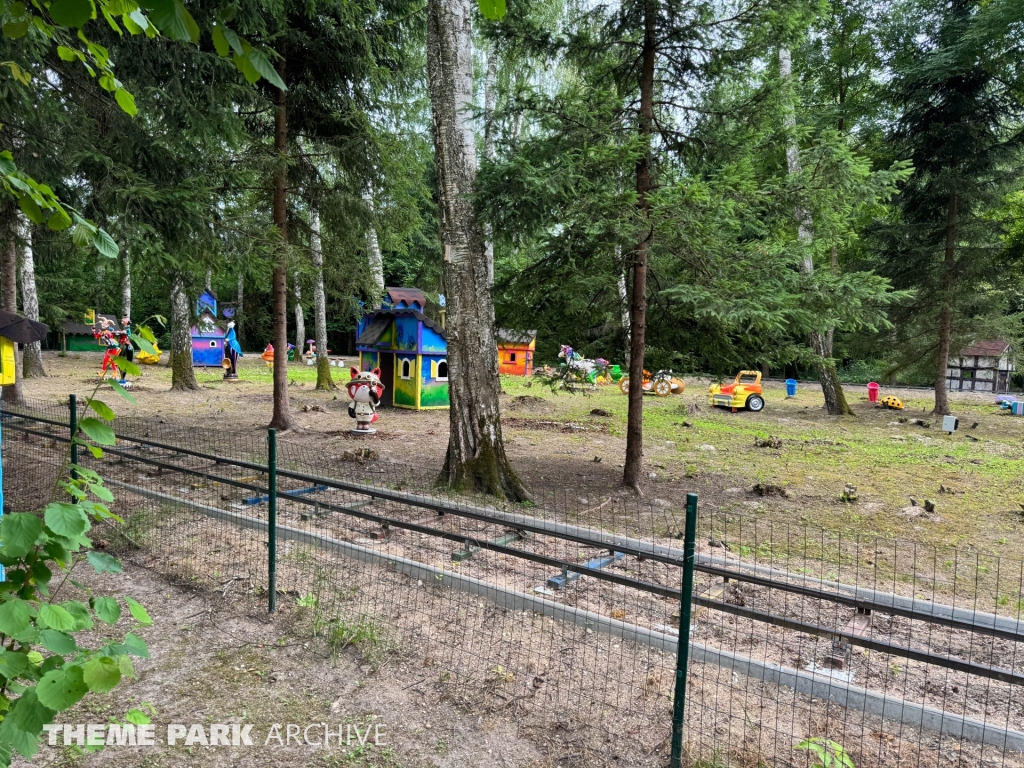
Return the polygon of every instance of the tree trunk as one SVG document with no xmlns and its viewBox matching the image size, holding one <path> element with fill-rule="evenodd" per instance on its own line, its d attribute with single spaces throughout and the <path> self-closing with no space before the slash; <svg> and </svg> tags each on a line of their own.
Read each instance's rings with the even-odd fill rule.
<svg viewBox="0 0 1024 768">
<path fill-rule="evenodd" d="M 212 269 L 208 267 L 206 271 L 205 282 L 205 287 L 206 291 L 212 291 Z"/>
<path fill-rule="evenodd" d="M 481 492 L 518 501 L 528 498 L 524 488 L 508 462 L 502 437 L 493 304 L 489 288 L 483 233 L 470 198 L 476 174 L 475 150 L 471 116 L 473 90 L 472 25 L 473 8 L 468 0 L 428 0 L 427 65 L 437 168 L 445 283 L 448 289 L 447 322 L 450 410 L 450 436 L 445 464 L 438 483 L 453 489 Z"/>
<path fill-rule="evenodd" d="M 185 292 L 184 279 L 180 272 L 176 272 L 173 276 L 171 288 L 171 348 L 169 354 L 169 364 L 172 373 L 171 390 L 194 391 L 200 389 L 196 380 L 193 364 L 191 333 L 191 313 L 189 301 Z"/>
<path fill-rule="evenodd" d="M 236 325 L 236 334 L 239 345 L 244 349 L 243 336 L 244 308 L 244 272 L 239 272 L 237 278 L 237 292 L 235 321 Z"/>
<path fill-rule="evenodd" d="M 489 161 L 495 160 L 494 121 L 493 116 L 497 99 L 497 56 L 492 42 L 488 49 L 484 99 L 484 130 L 483 153 L 485 158 Z M 487 261 L 488 284 L 493 288 L 494 280 L 494 254 L 493 233 L 489 223 L 485 227 L 485 254 Z"/>
<path fill-rule="evenodd" d="M 337 388 L 333 381 L 329 364 L 326 317 L 326 303 L 323 268 L 323 257 L 320 233 L 320 220 L 318 211 L 314 208 L 311 212 L 310 225 L 311 229 L 310 240 L 312 262 L 315 274 L 314 297 L 315 331 L 314 335 L 316 348 L 317 376 L 316 390 L 336 390 Z"/>
<path fill-rule="evenodd" d="M 122 316 L 130 319 L 132 311 L 132 294 L 131 271 L 131 262 L 128 249 L 122 247 L 121 251 L 123 271 L 122 286 Z"/>
<path fill-rule="evenodd" d="M 22 243 L 20 266 L 21 287 L 23 310 L 26 317 L 39 322 L 39 305 L 35 275 L 32 233 L 32 225 L 28 219 L 19 214 L 18 219 L 19 232 Z M 46 376 L 41 354 L 41 341 L 36 341 L 24 346 L 22 365 L 25 378 L 41 378 Z"/>
<path fill-rule="evenodd" d="M 305 349 L 306 335 L 304 309 L 303 311 L 301 289 L 299 278 L 299 272 L 295 271 L 293 275 L 294 284 L 293 290 L 295 305 L 296 337 L 296 361 L 300 358 Z"/>
<path fill-rule="evenodd" d="M 630 383 L 628 400 L 626 451 L 622 484 L 639 492 L 643 458 L 643 375 L 645 351 L 647 271 L 649 243 L 653 235 L 649 220 L 650 205 L 649 195 L 653 187 L 651 163 L 651 138 L 654 120 L 654 90 L 656 47 L 657 0 L 644 0 L 644 35 L 641 55 L 639 132 L 645 147 L 645 152 L 638 162 L 636 169 L 637 208 L 642 225 L 640 237 L 633 251 L 631 269 L 630 343 L 629 370 Z"/>
<path fill-rule="evenodd" d="M 376 309 L 380 307 L 385 293 L 385 284 L 383 268 L 383 260 L 376 231 L 375 208 L 372 189 L 368 188 L 364 191 L 363 198 L 371 213 L 371 221 L 366 232 L 366 243 L 369 267 L 372 280 L 376 291 L 369 303 L 370 309 Z"/>
<path fill-rule="evenodd" d="M 828 328 L 823 332 L 811 331 L 809 335 L 810 346 L 818 357 L 817 367 L 827 412 L 831 415 L 854 415 L 847 401 L 834 364 L 831 359 L 834 329 Z M 796 116 L 792 102 L 787 98 L 783 112 L 783 126 L 787 137 L 786 152 L 788 171 L 792 176 L 802 171 L 799 155 L 799 150 L 795 134 Z M 798 206 L 794 213 L 798 226 L 798 241 L 805 246 L 800 270 L 806 274 L 813 274 L 814 268 L 812 245 L 813 241 L 812 222 L 809 212 Z M 780 75 L 785 83 L 793 76 L 790 51 L 785 48 L 779 48 Z"/>
<path fill-rule="evenodd" d="M 0 281 L 2 281 L 2 310 L 17 313 L 17 241 L 14 222 L 17 215 L 9 203 L 4 207 L 6 213 L 3 233 L 4 239 L 0 256 Z M 20 355 L 16 346 L 15 357 L 15 384 L 3 387 L 2 398 L 4 402 L 14 404 L 24 403 Z"/>
<path fill-rule="evenodd" d="M 278 261 L 273 273 L 272 283 L 273 299 L 273 339 L 274 351 L 273 374 L 273 415 L 269 426 L 283 432 L 296 428 L 290 409 L 287 372 L 287 268 L 288 264 L 287 213 L 288 140 L 286 91 L 277 89 L 274 143 L 278 164 L 275 174 L 273 197 L 273 222 L 278 231 Z M 278 71 L 282 81 L 287 82 L 285 58 L 283 49 L 278 64 Z"/>
<path fill-rule="evenodd" d="M 630 308 L 625 269 L 623 268 L 618 277 L 617 285 L 620 304 L 620 312 L 621 324 L 624 336 L 624 358 L 627 371 L 630 363 Z M 620 250 L 617 246 L 616 251 Z"/>
<path fill-rule="evenodd" d="M 947 211 L 947 221 L 945 229 L 945 249 L 943 267 L 943 285 L 940 314 L 937 377 L 935 384 L 935 403 L 933 411 L 934 415 L 949 415 L 947 372 L 953 323 L 953 294 L 955 283 L 955 251 L 958 228 L 959 195 L 954 191 L 949 197 Z"/>
</svg>

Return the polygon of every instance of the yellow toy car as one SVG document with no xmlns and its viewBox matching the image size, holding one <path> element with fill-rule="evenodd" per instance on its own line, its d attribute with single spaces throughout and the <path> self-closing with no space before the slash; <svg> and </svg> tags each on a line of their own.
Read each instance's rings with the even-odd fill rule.
<svg viewBox="0 0 1024 768">
<path fill-rule="evenodd" d="M 728 407 L 735 411 L 742 408 L 755 412 L 763 410 L 765 403 L 763 396 L 761 380 L 761 373 L 757 371 L 742 370 L 737 375 L 733 383 L 729 384 L 713 385 L 709 387 L 709 405 L 719 407 Z"/>
</svg>

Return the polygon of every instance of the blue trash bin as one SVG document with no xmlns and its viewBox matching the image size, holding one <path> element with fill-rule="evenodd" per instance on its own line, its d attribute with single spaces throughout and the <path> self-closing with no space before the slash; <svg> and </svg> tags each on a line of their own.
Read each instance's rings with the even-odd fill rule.
<svg viewBox="0 0 1024 768">
<path fill-rule="evenodd" d="M 798 382 L 793 379 L 787 379 L 785 383 L 786 389 L 787 397 L 795 397 L 797 390 L 797 386 Z"/>
</svg>

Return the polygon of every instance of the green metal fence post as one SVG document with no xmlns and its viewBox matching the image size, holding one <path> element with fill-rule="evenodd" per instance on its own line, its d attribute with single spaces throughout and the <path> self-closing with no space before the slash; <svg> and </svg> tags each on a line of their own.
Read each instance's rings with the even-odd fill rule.
<svg viewBox="0 0 1024 768">
<path fill-rule="evenodd" d="M 269 534 L 268 545 L 268 589 L 269 593 L 268 610 L 272 614 L 276 609 L 276 578 L 277 510 L 277 466 L 276 429 L 268 428 L 268 530 Z"/>
<path fill-rule="evenodd" d="M 682 586 L 680 605 L 680 618 L 676 673 L 676 682 L 673 705 L 670 768 L 682 768 L 682 755 L 684 716 L 686 691 L 686 679 L 689 656 L 689 642 L 691 621 L 697 514 L 697 493 L 687 493 Z"/>
<path fill-rule="evenodd" d="M 71 463 L 73 467 L 78 465 L 78 445 L 74 442 L 78 432 L 77 398 L 75 394 L 69 394 L 70 432 L 71 444 L 70 455 Z M 71 474 L 71 480 L 77 479 L 77 471 L 72 467 Z"/>
</svg>

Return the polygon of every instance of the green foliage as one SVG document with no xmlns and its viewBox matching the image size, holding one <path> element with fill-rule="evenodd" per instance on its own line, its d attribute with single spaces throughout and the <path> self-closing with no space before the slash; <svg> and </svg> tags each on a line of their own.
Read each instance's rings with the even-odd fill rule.
<svg viewBox="0 0 1024 768">
<path fill-rule="evenodd" d="M 802 742 L 795 746 L 793 750 L 806 750 L 813 758 L 812 768 L 855 768 L 854 763 L 842 745 L 822 737 L 813 737 Z"/>
<path fill-rule="evenodd" d="M 149 655 L 144 642 L 130 631 L 120 640 L 102 639 L 93 648 L 78 644 L 78 633 L 94 628 L 94 617 L 107 624 L 115 624 L 121 616 L 121 602 L 110 596 L 91 597 L 88 606 L 77 600 L 56 601 L 63 582 L 51 591 L 53 573 L 67 571 L 86 561 L 99 573 L 120 572 L 122 566 L 109 554 L 91 551 L 92 542 L 87 535 L 94 521 L 119 520 L 103 503 L 113 499 L 95 471 L 76 466 L 74 478 L 57 482 L 59 487 L 71 497 L 71 502 L 50 502 L 40 516 L 28 513 L 6 514 L 0 520 L 0 561 L 7 577 L 0 584 L 0 754 L 0 766 L 10 766 L 14 751 L 29 760 L 37 751 L 45 724 L 51 723 L 58 712 L 71 708 L 91 692 L 104 693 L 114 689 L 123 677 L 134 676 L 131 656 Z M 99 419 L 83 419 L 83 431 L 107 444 L 113 444 L 113 432 Z M 144 608 L 130 597 L 123 600 L 136 624 L 147 626 L 152 622 Z M 90 398 L 87 404 L 105 419 L 114 418 L 108 406 Z"/>
</svg>

